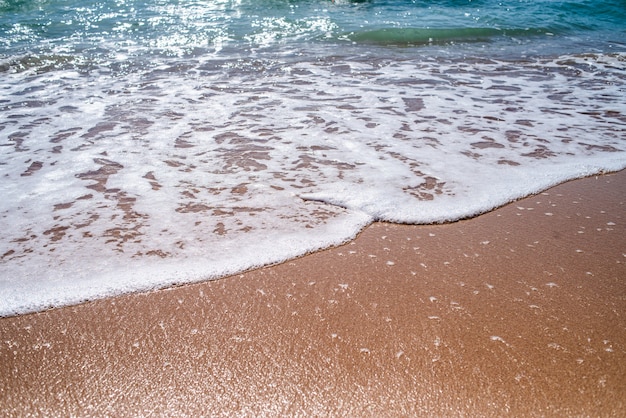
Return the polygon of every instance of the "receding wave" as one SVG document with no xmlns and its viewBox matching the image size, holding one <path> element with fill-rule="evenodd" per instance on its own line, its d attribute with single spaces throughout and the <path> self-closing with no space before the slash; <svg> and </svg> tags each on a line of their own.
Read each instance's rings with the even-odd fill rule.
<svg viewBox="0 0 626 418">
<path fill-rule="evenodd" d="M 509 29 L 503 29 L 483 27 L 475 27 L 471 28 L 386 28 L 349 33 L 344 37 L 354 42 L 387 45 L 398 45 L 403 46 L 433 44 L 456 42 L 474 42 L 487 41 L 499 37 L 523 37 L 554 34 L 554 31 L 544 28 L 535 28 L 523 29 L 519 28 Z"/>
</svg>

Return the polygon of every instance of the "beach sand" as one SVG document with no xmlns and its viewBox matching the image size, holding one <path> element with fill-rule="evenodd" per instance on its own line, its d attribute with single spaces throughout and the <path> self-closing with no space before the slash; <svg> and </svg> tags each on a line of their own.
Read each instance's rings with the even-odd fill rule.
<svg viewBox="0 0 626 418">
<path fill-rule="evenodd" d="M 572 181 L 479 217 L 447 225 L 411 226 L 375 223 L 351 243 L 278 265 L 219 280 L 148 293 L 127 295 L 30 315 L 0 319 L 0 415 L 9 416 L 395 416 L 626 416 L 626 176 L 624 172 Z"/>
</svg>

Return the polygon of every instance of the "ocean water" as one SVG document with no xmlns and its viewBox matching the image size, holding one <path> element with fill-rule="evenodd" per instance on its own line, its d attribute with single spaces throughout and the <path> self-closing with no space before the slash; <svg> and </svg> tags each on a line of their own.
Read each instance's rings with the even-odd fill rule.
<svg viewBox="0 0 626 418">
<path fill-rule="evenodd" d="M 626 5 L 624 1 L 473 0 L 421 1 L 391 0 L 206 0 L 202 1 L 160 0 L 0 0 L 0 316 L 24 313 L 117 294 L 221 277 L 266 264 L 275 263 L 352 239 L 363 227 L 377 220 L 407 223 L 439 223 L 470 217 L 572 178 L 626 168 Z"/>
</svg>

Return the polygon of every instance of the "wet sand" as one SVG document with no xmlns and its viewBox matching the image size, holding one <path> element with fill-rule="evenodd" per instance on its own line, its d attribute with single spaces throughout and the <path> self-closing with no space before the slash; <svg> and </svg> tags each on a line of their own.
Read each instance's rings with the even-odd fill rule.
<svg viewBox="0 0 626 418">
<path fill-rule="evenodd" d="M 403 416 L 626 416 L 626 176 L 624 172 L 570 182 L 474 219 L 448 225 L 406 226 L 378 223 L 366 229 L 354 242 L 279 265 L 216 281 L 148 293 L 123 296 L 31 315 L 0 319 L 0 415 L 7 416 Z"/>
</svg>

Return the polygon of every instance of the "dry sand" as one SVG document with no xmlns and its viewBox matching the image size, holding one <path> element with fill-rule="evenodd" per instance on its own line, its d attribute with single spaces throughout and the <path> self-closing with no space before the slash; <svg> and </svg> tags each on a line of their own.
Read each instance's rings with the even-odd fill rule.
<svg viewBox="0 0 626 418">
<path fill-rule="evenodd" d="M 571 182 L 471 220 L 436 226 L 405 226 L 377 223 L 366 229 L 354 242 L 280 265 L 212 282 L 108 299 L 33 315 L 0 319 L 0 414 L 7 416 L 344 416 L 626 416 L 626 172 Z"/>
</svg>

